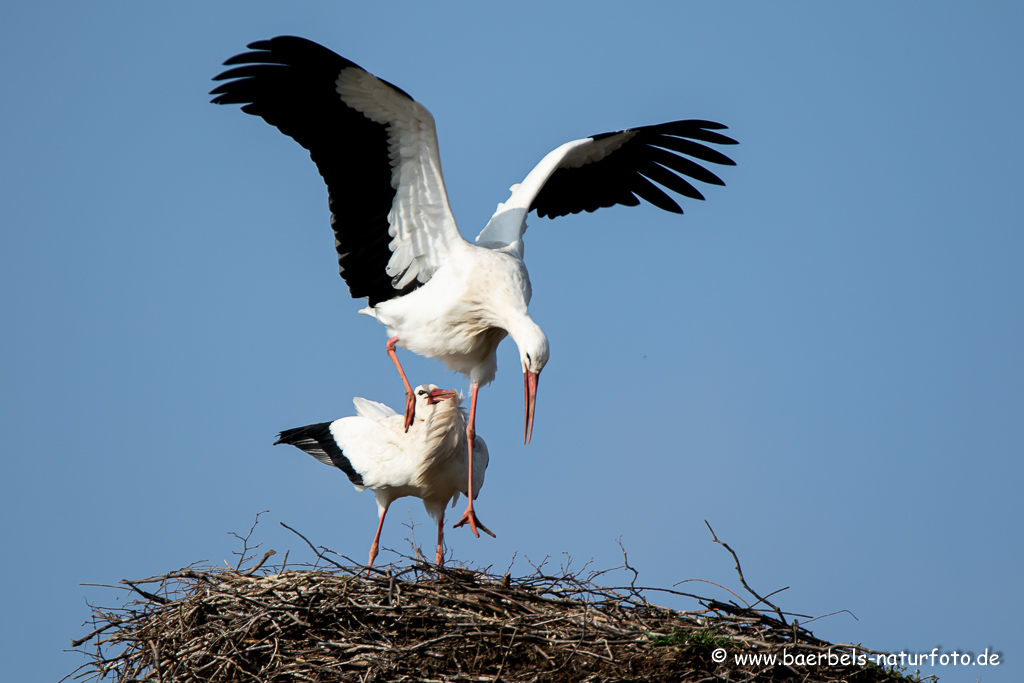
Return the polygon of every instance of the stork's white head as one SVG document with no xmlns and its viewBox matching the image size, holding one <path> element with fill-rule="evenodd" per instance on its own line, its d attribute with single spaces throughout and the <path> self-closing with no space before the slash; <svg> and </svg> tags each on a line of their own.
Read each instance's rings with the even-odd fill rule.
<svg viewBox="0 0 1024 683">
<path fill-rule="evenodd" d="M 440 389 L 437 385 L 430 384 L 428 385 L 419 385 L 414 391 L 417 403 L 417 413 L 422 409 L 427 409 L 443 401 L 452 399 L 456 399 L 460 396 L 457 391 Z"/>
</svg>

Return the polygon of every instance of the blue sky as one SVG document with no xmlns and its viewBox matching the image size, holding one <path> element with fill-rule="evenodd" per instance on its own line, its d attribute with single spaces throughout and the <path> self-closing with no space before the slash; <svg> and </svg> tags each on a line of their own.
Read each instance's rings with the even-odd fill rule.
<svg viewBox="0 0 1024 683">
<path fill-rule="evenodd" d="M 514 345 L 501 345 L 497 380 L 482 391 L 478 424 L 493 459 L 476 509 L 497 539 L 448 532 L 456 559 L 522 575 L 544 559 L 608 569 L 621 563 L 620 539 L 647 586 L 701 577 L 740 590 L 728 553 L 712 542 L 703 519 L 740 554 L 747 581 L 789 611 L 812 615 L 850 610 L 812 624 L 818 636 L 888 650 L 1002 652 L 1000 667 L 934 668 L 943 680 L 1012 681 L 1023 676 L 1021 459 L 1024 449 L 1024 234 L 1018 205 L 1024 154 L 1024 11 L 1018 3 L 514 3 L 190 3 L 35 3 L 0 7 L 0 193 L 4 213 L 0 273 L 4 312 L 0 424 L 6 439 L 0 505 L 4 520 L 0 679 L 58 679 L 83 661 L 60 650 L 86 631 L 87 601 L 111 605 L 116 593 L 83 585 L 158 574 L 197 561 L 221 564 L 262 509 L 258 540 L 299 562 L 312 555 L 279 521 L 349 557 L 364 558 L 375 527 L 373 498 L 296 449 L 270 445 L 282 429 L 349 415 L 356 395 L 401 406 L 402 387 L 384 352 L 385 330 L 358 310 L 337 273 L 324 186 L 303 149 L 258 119 L 207 102 L 220 63 L 254 40 L 290 33 L 314 39 L 410 92 L 437 120 L 446 181 L 464 235 L 473 238 L 512 185 L 557 144 L 590 134 L 687 117 L 722 121 L 742 144 L 727 151 L 739 163 L 681 217 L 646 206 L 530 223 L 525 252 L 535 292 L 530 313 L 551 338 L 552 358 L 541 379 L 533 443 L 522 446 L 522 384 Z M 406 553 L 409 513 L 429 546 L 430 526 L 418 500 L 393 506 L 381 544 Z M 439 364 L 403 354 L 412 381 L 467 388 Z"/>
</svg>

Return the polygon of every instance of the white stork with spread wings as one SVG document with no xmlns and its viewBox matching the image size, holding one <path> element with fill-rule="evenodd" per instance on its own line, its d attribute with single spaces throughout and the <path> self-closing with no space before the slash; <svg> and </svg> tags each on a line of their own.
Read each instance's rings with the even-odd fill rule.
<svg viewBox="0 0 1024 683">
<path fill-rule="evenodd" d="M 440 360 L 450 369 L 470 377 L 471 397 L 466 437 L 473 444 L 478 388 L 494 380 L 497 364 L 496 349 L 507 334 L 518 345 L 524 377 L 525 407 L 524 442 L 531 438 L 539 374 L 549 359 L 548 339 L 527 312 L 532 290 L 522 255 L 527 213 L 553 217 L 620 204 L 634 206 L 642 199 L 670 212 L 683 211 L 658 185 L 695 200 L 704 198 L 687 178 L 721 186 L 725 183 L 694 160 L 732 166 L 731 159 L 702 143 L 735 144 L 720 124 L 699 120 L 683 120 L 595 135 L 566 143 L 546 155 L 499 207 L 472 244 L 464 239 L 456 226 L 443 180 L 434 120 L 428 110 L 404 91 L 324 47 L 303 38 L 284 36 L 248 44 L 250 51 L 228 59 L 224 65 L 233 67 L 214 78 L 224 82 L 212 91 L 216 104 L 241 104 L 244 112 L 259 116 L 308 149 L 327 186 L 341 274 L 354 298 L 368 298 L 366 313 L 384 324 L 390 336 L 386 348 L 406 387 L 406 426 L 412 423 L 416 397 L 395 353 L 396 344 L 421 355 Z M 477 519 L 470 494 L 467 509 L 456 527 L 468 523 L 476 536 L 478 527 L 491 534 Z"/>
</svg>

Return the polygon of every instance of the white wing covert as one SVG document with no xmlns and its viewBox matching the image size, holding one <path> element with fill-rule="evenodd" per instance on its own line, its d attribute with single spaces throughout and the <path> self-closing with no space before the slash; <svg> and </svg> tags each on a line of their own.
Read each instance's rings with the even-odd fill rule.
<svg viewBox="0 0 1024 683">
<path fill-rule="evenodd" d="M 398 414 L 395 410 L 385 404 L 360 397 L 353 397 L 353 403 L 358 415 L 378 422 L 390 417 Z"/>
<path fill-rule="evenodd" d="M 331 431 L 335 441 L 354 469 L 360 473 L 363 487 L 373 489 L 387 486 L 396 487 L 414 485 L 412 470 L 407 461 L 409 457 L 402 448 L 400 436 L 380 422 L 358 416 L 339 419 L 333 423 Z"/>
</svg>

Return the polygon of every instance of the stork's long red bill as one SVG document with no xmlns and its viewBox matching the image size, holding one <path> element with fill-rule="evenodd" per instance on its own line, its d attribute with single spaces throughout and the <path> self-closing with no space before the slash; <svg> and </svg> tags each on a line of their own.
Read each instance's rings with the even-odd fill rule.
<svg viewBox="0 0 1024 683">
<path fill-rule="evenodd" d="M 525 415 L 524 438 L 524 444 L 530 443 L 532 436 L 539 373 L 524 370 Z"/>
<path fill-rule="evenodd" d="M 428 402 L 432 405 L 438 403 L 443 400 L 451 399 L 457 396 L 458 392 L 454 390 L 435 389 L 431 391 L 428 397 Z"/>
</svg>

